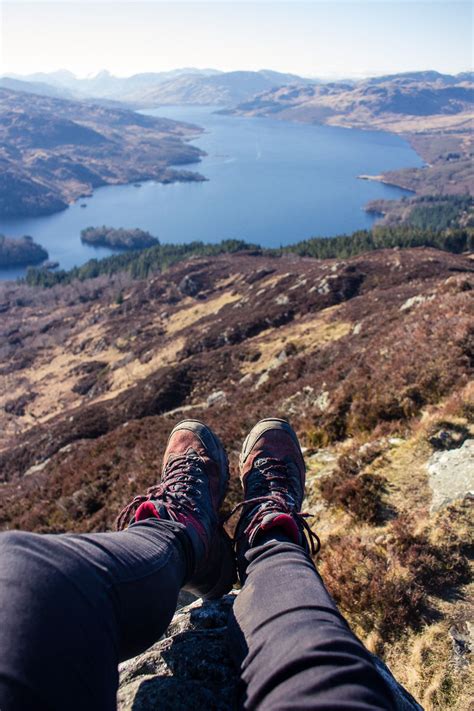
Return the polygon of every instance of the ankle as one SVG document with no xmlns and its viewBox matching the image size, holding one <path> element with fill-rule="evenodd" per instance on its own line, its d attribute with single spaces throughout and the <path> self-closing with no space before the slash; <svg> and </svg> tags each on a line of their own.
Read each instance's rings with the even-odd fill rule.
<svg viewBox="0 0 474 711">
<path fill-rule="evenodd" d="M 275 527 L 271 529 L 266 531 L 260 531 L 253 542 L 251 548 L 258 546 L 263 545 L 270 542 L 294 542 L 293 538 L 281 527 Z"/>
</svg>

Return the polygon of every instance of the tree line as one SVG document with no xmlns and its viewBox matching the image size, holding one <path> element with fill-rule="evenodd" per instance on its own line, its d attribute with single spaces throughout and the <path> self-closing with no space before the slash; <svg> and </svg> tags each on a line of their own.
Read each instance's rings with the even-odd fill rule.
<svg viewBox="0 0 474 711">
<path fill-rule="evenodd" d="M 110 276 L 119 272 L 125 272 L 135 279 L 141 279 L 165 269 L 175 263 L 193 257 L 212 257 L 222 254 L 246 251 L 273 257 L 290 254 L 320 259 L 347 258 L 366 252 L 387 248 L 431 247 L 449 252 L 458 253 L 474 250 L 474 228 L 468 227 L 438 231 L 407 225 L 389 227 L 376 227 L 371 230 L 359 230 L 350 235 L 343 235 L 331 238 L 316 237 L 277 249 L 268 249 L 236 239 L 228 239 L 212 245 L 198 241 L 182 244 L 159 244 L 143 250 L 110 256 L 99 260 L 94 258 L 81 266 L 68 270 L 50 271 L 39 268 L 29 268 L 25 279 L 26 283 L 32 286 L 50 287 L 60 283 L 70 283 L 75 280 L 85 280 L 104 275 Z"/>
</svg>

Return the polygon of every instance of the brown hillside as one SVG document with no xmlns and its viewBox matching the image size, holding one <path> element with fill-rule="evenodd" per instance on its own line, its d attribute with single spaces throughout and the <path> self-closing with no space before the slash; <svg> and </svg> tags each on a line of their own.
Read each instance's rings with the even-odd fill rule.
<svg viewBox="0 0 474 711">
<path fill-rule="evenodd" d="M 44 531 L 85 531 L 110 529 L 122 504 L 155 482 L 169 428 L 185 416 L 199 417 L 215 428 L 229 450 L 234 476 L 240 442 L 258 418 L 274 414 L 290 418 L 303 442 L 308 466 L 307 509 L 323 542 L 320 566 L 328 585 L 369 647 L 384 655 L 427 709 L 464 708 L 464 656 L 455 669 L 451 629 L 463 633 L 469 609 L 464 599 L 469 575 L 467 560 L 468 501 L 456 500 L 430 511 L 433 493 L 427 463 L 437 450 L 464 452 L 473 431 L 472 373 L 474 350 L 474 262 L 466 255 L 454 255 L 429 249 L 379 251 L 345 260 L 320 261 L 289 256 L 278 258 L 242 254 L 190 260 L 144 282 L 129 282 L 123 275 L 43 290 L 10 284 L 0 286 L 0 474 L 1 478 L 0 527 Z M 238 484 L 233 478 L 228 504 L 238 499 Z"/>
</svg>

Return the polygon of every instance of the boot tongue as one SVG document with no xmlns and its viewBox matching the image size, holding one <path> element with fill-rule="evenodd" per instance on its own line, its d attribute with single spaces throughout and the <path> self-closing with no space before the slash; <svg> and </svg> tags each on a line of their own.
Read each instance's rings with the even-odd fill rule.
<svg viewBox="0 0 474 711">
<path fill-rule="evenodd" d="M 162 519 L 169 520 L 169 515 L 165 507 L 159 502 L 145 501 L 138 507 L 135 516 L 135 522 L 145 520 L 153 517 Z"/>
<path fill-rule="evenodd" d="M 300 532 L 296 523 L 292 516 L 286 513 L 272 512 L 265 515 L 260 524 L 252 534 L 249 542 L 251 546 L 259 532 L 267 532 L 274 528 L 280 528 L 295 544 L 300 544 L 301 542 Z"/>
</svg>

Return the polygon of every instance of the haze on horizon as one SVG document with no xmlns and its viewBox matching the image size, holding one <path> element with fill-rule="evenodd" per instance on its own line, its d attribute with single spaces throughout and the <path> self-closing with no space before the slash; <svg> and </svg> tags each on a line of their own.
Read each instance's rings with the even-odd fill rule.
<svg viewBox="0 0 474 711">
<path fill-rule="evenodd" d="M 8 0 L 1 4 L 1 37 L 0 74 L 26 74 L 67 69 L 79 76 L 93 75 L 104 69 L 121 77 L 141 72 L 165 71 L 181 67 L 211 67 L 225 71 L 268 69 L 324 78 L 353 77 L 431 69 L 453 74 L 472 69 L 473 12 L 471 3 L 463 1 L 430 0 L 423 2 L 416 0 L 351 0 L 328 2 L 294 2 L 271 0 L 229 2 L 192 0 L 168 2 L 153 0 L 133 2 L 118 0 L 64 0 L 55 2 Z"/>
</svg>

